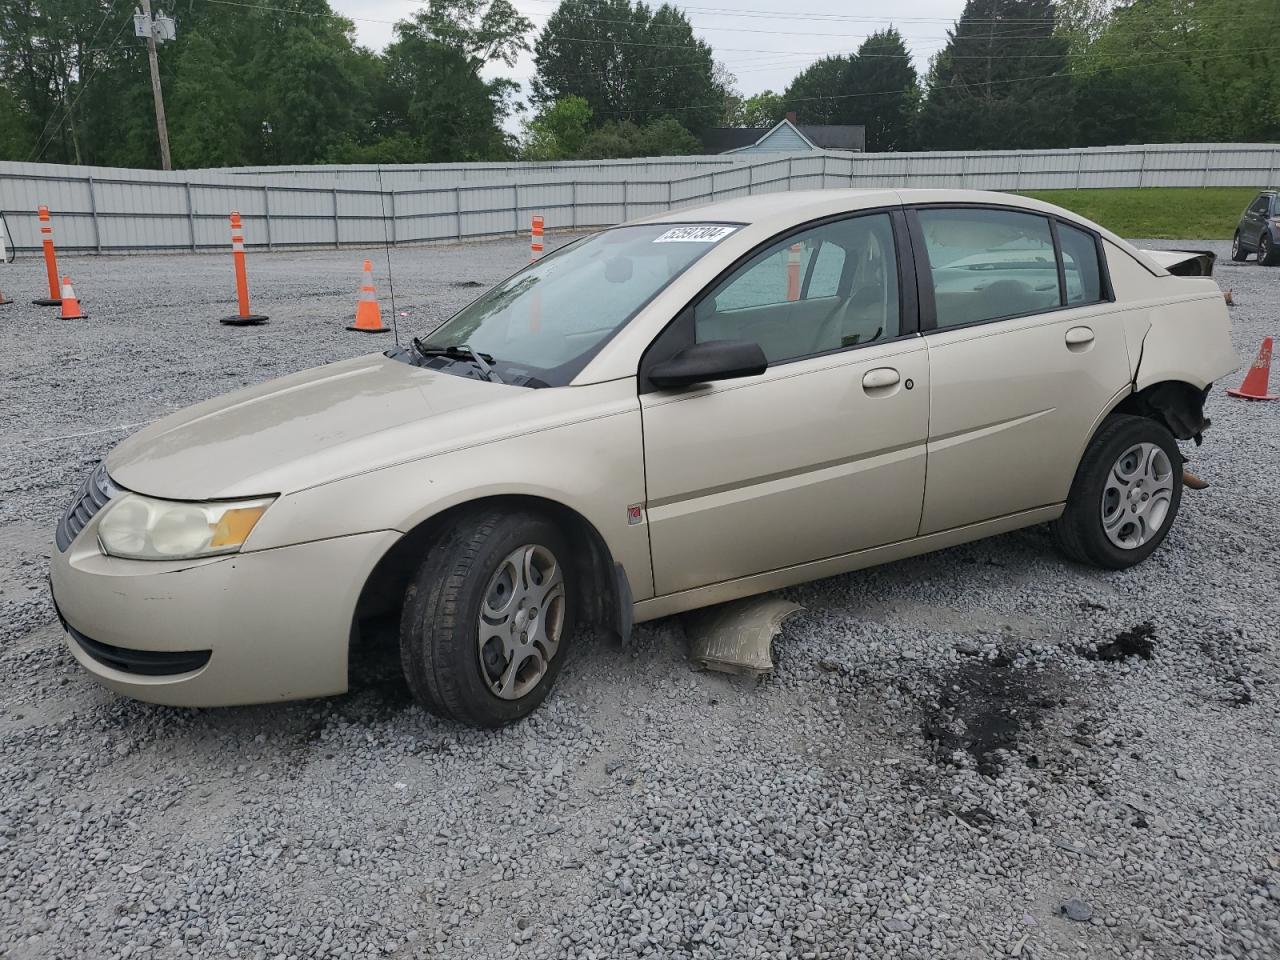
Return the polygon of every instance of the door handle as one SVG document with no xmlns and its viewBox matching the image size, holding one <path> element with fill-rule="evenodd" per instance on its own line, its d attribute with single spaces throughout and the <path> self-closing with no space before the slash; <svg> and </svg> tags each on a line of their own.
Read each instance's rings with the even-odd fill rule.
<svg viewBox="0 0 1280 960">
<path fill-rule="evenodd" d="M 892 368 L 877 368 L 867 372 L 864 376 L 862 381 L 864 389 L 868 391 L 881 390 L 897 385 L 900 381 L 900 376 L 897 370 Z"/>
<path fill-rule="evenodd" d="M 1080 327 L 1073 327 L 1066 332 L 1065 341 L 1069 347 L 1080 346 L 1090 343 L 1094 340 L 1094 333 L 1091 328 L 1082 326 Z"/>
</svg>

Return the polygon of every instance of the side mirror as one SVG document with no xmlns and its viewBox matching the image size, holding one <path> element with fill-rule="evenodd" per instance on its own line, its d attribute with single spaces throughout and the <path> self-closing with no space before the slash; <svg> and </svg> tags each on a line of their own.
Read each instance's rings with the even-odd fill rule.
<svg viewBox="0 0 1280 960">
<path fill-rule="evenodd" d="M 759 375 L 767 369 L 768 363 L 761 347 L 755 342 L 731 340 L 719 340 L 691 345 L 673 357 L 654 366 L 649 372 L 649 380 L 659 388 L 670 389 L 715 381 Z"/>
</svg>

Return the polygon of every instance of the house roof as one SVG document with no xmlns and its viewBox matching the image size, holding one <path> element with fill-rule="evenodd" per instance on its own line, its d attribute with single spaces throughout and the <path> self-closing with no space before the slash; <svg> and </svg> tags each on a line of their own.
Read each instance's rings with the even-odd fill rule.
<svg viewBox="0 0 1280 960">
<path fill-rule="evenodd" d="M 764 141 L 785 125 L 790 127 L 816 149 L 862 151 L 865 147 L 865 127 L 861 125 L 799 125 L 785 119 L 770 128 L 714 128 L 704 131 L 701 140 L 705 152 L 709 154 L 725 153 L 753 146 Z"/>
</svg>

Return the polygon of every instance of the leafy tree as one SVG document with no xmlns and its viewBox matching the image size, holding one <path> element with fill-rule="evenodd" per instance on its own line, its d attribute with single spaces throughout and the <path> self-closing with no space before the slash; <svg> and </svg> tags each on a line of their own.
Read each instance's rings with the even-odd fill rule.
<svg viewBox="0 0 1280 960">
<path fill-rule="evenodd" d="M 630 121 L 603 124 L 588 136 L 577 157 L 581 159 L 599 159 L 652 156 L 673 156 L 700 153 L 700 143 L 672 117 L 662 117 L 642 127 Z"/>
<path fill-rule="evenodd" d="M 1131 127 L 1117 123 L 1107 132 L 1116 142 L 1165 141 L 1269 141 L 1280 137 L 1280 98 L 1274 94 L 1275 78 L 1280 72 L 1280 44 L 1276 43 L 1277 4 L 1228 0 L 1138 0 L 1116 7 L 1092 32 L 1072 62 L 1076 76 L 1078 115 L 1092 142 L 1101 132 L 1096 129 L 1104 103 L 1134 117 Z M 1126 95 L 1154 107 L 1155 115 L 1138 115 L 1135 107 L 1125 105 Z"/>
<path fill-rule="evenodd" d="M 848 92 L 845 85 L 850 63 L 849 57 L 837 55 L 824 57 L 809 65 L 794 78 L 783 96 L 784 112 L 796 112 L 798 122 L 806 124 L 833 124 L 846 122 L 844 118 L 849 107 L 842 95 Z"/>
<path fill-rule="evenodd" d="M 525 143 L 523 153 L 525 160 L 560 160 L 575 157 L 582 150 L 590 131 L 591 109 L 585 98 L 568 96 L 543 107 L 535 117 L 525 123 Z"/>
<path fill-rule="evenodd" d="M 1055 33 L 1055 9 L 1052 0 L 967 0 L 960 19 L 949 32 L 947 44 L 932 62 L 917 129 L 920 142 L 932 149 L 1044 148 L 1068 145 L 1071 141 L 1072 90 L 1067 68 L 1067 40 Z"/>
<path fill-rule="evenodd" d="M 727 101 L 723 122 L 724 126 L 767 129 L 774 126 L 784 118 L 786 112 L 783 95 L 767 90 L 761 93 L 745 98 L 735 97 Z"/>
<path fill-rule="evenodd" d="M 841 123 L 860 123 L 866 126 L 866 151 L 891 151 L 908 149 L 920 98 L 918 76 L 902 37 L 895 28 L 890 27 L 867 38 L 850 60 L 842 81 L 842 91 L 851 95 L 840 101 L 835 113 Z"/>
<path fill-rule="evenodd" d="M 534 100 L 544 105 L 570 95 L 585 98 L 597 123 L 628 120 L 642 125 L 665 115 L 673 116 L 686 130 L 699 131 L 717 123 L 726 92 L 708 45 L 696 37 L 685 14 L 667 3 L 653 11 L 642 2 L 627 0 L 562 0 L 540 33 L 534 47 L 538 73 L 533 84 Z"/>
</svg>

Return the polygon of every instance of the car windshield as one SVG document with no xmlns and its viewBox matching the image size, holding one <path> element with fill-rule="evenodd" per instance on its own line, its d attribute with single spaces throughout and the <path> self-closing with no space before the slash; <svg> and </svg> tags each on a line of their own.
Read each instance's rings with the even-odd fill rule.
<svg viewBox="0 0 1280 960">
<path fill-rule="evenodd" d="M 734 225 L 665 223 L 617 227 L 567 245 L 498 284 L 419 342 L 431 365 L 454 367 L 470 376 L 476 376 L 474 354 L 480 354 L 504 382 L 532 386 L 566 386 L 600 348 L 652 298 L 714 246 L 738 229 Z M 444 356 L 434 355 L 455 348 Z"/>
</svg>

